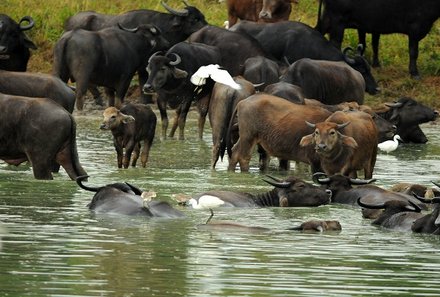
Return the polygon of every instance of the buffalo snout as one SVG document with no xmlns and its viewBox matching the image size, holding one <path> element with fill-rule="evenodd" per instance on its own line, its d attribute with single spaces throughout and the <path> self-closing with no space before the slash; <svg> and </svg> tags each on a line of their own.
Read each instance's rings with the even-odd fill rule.
<svg viewBox="0 0 440 297">
<path fill-rule="evenodd" d="M 143 86 L 143 92 L 148 94 L 149 93 L 154 93 L 154 90 L 151 84 L 147 83 Z"/>
</svg>

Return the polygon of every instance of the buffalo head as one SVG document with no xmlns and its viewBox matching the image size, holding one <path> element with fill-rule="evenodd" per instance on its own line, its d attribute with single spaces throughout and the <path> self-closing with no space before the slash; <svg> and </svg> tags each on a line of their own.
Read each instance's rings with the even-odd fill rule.
<svg viewBox="0 0 440 297">
<path fill-rule="evenodd" d="M 325 121 L 320 123 L 314 124 L 307 122 L 305 123 L 316 130 L 312 134 L 304 136 L 301 140 L 300 143 L 301 146 L 305 146 L 314 145 L 315 149 L 318 154 L 323 156 L 330 157 L 336 154 L 339 154 L 341 150 L 344 146 L 352 148 L 357 148 L 357 142 L 351 137 L 342 134 L 340 130 L 347 126 L 350 122 L 339 124 L 333 122 L 329 122 Z"/>
<path fill-rule="evenodd" d="M 143 91 L 147 93 L 156 91 L 166 86 L 166 84 L 179 79 L 183 79 L 189 76 L 187 72 L 176 67 L 181 63 L 181 57 L 175 53 L 171 53 L 167 55 L 164 55 L 159 52 L 157 52 L 151 56 L 148 62 L 147 70 L 148 74 L 148 79 L 146 83 L 143 88 Z M 175 87 L 174 83 L 172 87 Z"/>
<path fill-rule="evenodd" d="M 348 64 L 354 69 L 361 73 L 365 81 L 366 92 L 372 95 L 376 94 L 381 91 L 376 81 L 371 72 L 371 68 L 369 64 L 363 56 L 361 55 L 362 49 L 358 47 L 358 53 L 353 56 L 348 56 L 348 52 L 354 50 L 348 47 L 343 50 L 344 60 Z"/>
<path fill-rule="evenodd" d="M 205 19 L 204 15 L 195 7 L 191 6 L 185 1 L 183 1 L 185 5 L 185 9 L 175 9 L 166 4 L 164 1 L 161 1 L 161 5 L 171 14 L 175 16 L 175 17 L 170 25 L 172 27 L 170 31 L 180 31 L 184 33 L 184 35 L 188 36 L 197 31 L 208 24 Z"/>
<path fill-rule="evenodd" d="M 114 107 L 107 107 L 109 108 L 105 109 L 103 113 L 104 119 L 100 127 L 101 130 L 112 130 L 117 128 L 122 125 L 135 121 L 134 117 L 130 115 L 126 115 L 121 112 L 121 111 Z"/>
<path fill-rule="evenodd" d="M 30 56 L 29 49 L 36 49 L 35 45 L 23 32 L 30 29 L 34 26 L 34 21 L 30 16 L 26 16 L 21 19 L 19 23 L 16 22 L 8 16 L 4 14 L 0 14 L 0 69 L 15 71 L 26 71 L 28 60 Z"/>
</svg>

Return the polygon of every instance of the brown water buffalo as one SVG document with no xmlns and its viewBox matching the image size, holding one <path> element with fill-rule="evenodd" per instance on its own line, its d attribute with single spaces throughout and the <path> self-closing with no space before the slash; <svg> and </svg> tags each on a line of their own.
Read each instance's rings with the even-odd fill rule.
<svg viewBox="0 0 440 297">
<path fill-rule="evenodd" d="M 337 111 L 330 116 L 323 122 L 315 124 L 308 123 L 309 126 L 315 129 L 313 133 L 305 136 L 301 139 L 300 146 L 314 146 L 315 150 L 321 161 L 321 167 L 327 175 L 332 175 L 338 173 L 352 177 L 357 177 L 357 170 L 364 170 L 365 178 L 371 178 L 373 173 L 377 152 L 377 140 L 378 134 L 376 126 L 372 118 L 369 114 L 358 111 L 348 111 L 350 112 Z"/>
<path fill-rule="evenodd" d="M 281 21 L 288 20 L 291 12 L 291 4 L 292 0 L 227 0 L 228 21 L 228 25 L 232 26 L 237 23 L 238 19 L 243 20 L 266 22 L 276 22 Z"/>
<path fill-rule="evenodd" d="M 212 130 L 212 139 L 213 143 L 212 150 L 212 161 L 211 164 L 214 169 L 219 158 L 219 157 L 223 158 L 226 147 L 226 139 L 229 125 L 232 115 L 237 103 L 255 93 L 255 89 L 252 83 L 240 76 L 234 78 L 234 81 L 239 84 L 242 88 L 239 90 L 234 89 L 226 85 L 220 83 L 216 83 L 212 91 L 209 106 L 208 116 Z"/>
<path fill-rule="evenodd" d="M 75 121 L 71 114 L 62 107 L 50 99 L 44 98 L 31 98 L 0 94 L 0 141 L 0 158 L 9 164 L 17 165 L 27 160 L 31 163 L 34 175 L 36 179 L 53 179 L 51 170 L 55 162 L 63 167 L 71 179 L 75 179 L 78 176 L 87 174 L 79 162 L 76 144 L 76 126 Z"/>
<path fill-rule="evenodd" d="M 311 220 L 303 222 L 300 226 L 299 226 L 287 229 L 290 230 L 296 230 L 304 232 L 315 232 L 336 231 L 341 231 L 342 229 L 340 222 L 335 220 Z"/>
<path fill-rule="evenodd" d="M 218 207 L 313 207 L 330 203 L 331 191 L 326 190 L 308 183 L 296 177 L 289 177 L 283 180 L 268 176 L 272 179 L 270 180 L 266 179 L 264 180 L 275 188 L 267 192 L 254 194 L 239 192 L 213 190 L 196 195 L 187 201 L 188 205 L 196 209 L 202 209 Z"/>
<path fill-rule="evenodd" d="M 0 70 L 0 93 L 19 96 L 46 98 L 51 99 L 62 106 L 71 113 L 73 112 L 75 103 L 75 92 L 65 83 L 57 77 L 51 75 L 40 73 L 18 72 Z"/>
<path fill-rule="evenodd" d="M 119 110 L 114 107 L 109 107 L 105 109 L 103 114 L 104 118 L 100 128 L 103 130 L 109 130 L 112 132 L 114 144 L 117 154 L 117 162 L 119 168 L 127 168 L 132 160 L 131 165 L 135 168 L 138 157 L 141 156 L 141 161 L 142 167 L 145 167 L 148 160 L 150 149 L 153 143 L 155 133 L 157 118 L 150 106 L 142 104 L 138 104 L 128 103 Z M 134 156 L 131 161 L 131 156 L 134 150 Z M 125 155 L 123 152 L 125 147 Z M 142 154 L 141 152 L 142 145 Z"/>
<path fill-rule="evenodd" d="M 238 119 L 239 139 L 232 148 L 228 147 L 228 152 L 230 156 L 228 170 L 234 171 L 238 162 L 242 172 L 249 171 L 249 163 L 252 156 L 252 151 L 255 145 L 260 145 L 268 155 L 284 160 L 293 160 L 307 163 L 311 165 L 313 172 L 319 171 L 320 167 L 319 159 L 312 147 L 304 147 L 300 146 L 300 141 L 302 137 L 310 132 L 310 128 L 305 121 L 314 122 L 324 121 L 331 113 L 327 110 L 318 106 L 311 106 L 295 104 L 284 99 L 263 93 L 259 93 L 251 96 L 237 104 L 236 113 Z"/>
</svg>

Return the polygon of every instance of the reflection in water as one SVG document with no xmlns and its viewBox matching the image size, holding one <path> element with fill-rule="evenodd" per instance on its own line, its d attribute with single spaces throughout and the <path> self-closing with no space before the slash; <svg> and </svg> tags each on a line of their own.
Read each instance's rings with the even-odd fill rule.
<svg viewBox="0 0 440 297">
<path fill-rule="evenodd" d="M 0 235 L 3 239 L 3 245 L 0 249 L 0 295 L 24 296 L 295 296 L 411 295 L 432 296 L 440 294 L 440 285 L 437 280 L 440 270 L 439 237 L 384 230 L 371 225 L 370 221 L 362 218 L 359 209 L 341 205 L 329 205 L 313 208 L 220 209 L 215 212 L 215 219 L 233 221 L 244 225 L 270 228 L 274 232 L 234 232 L 198 229 L 196 225 L 205 223 L 210 212 L 184 209 L 187 219 L 151 219 L 91 214 L 86 207 L 94 194 L 81 189 L 69 179 L 63 170 L 50 181 L 33 180 L 32 171 L 28 166 L 12 167 L 0 162 Z M 210 169 L 211 149 L 210 131 L 205 131 L 204 141 L 198 141 L 195 116 L 190 119 L 186 141 L 155 139 L 147 168 L 118 169 L 110 134 L 99 131 L 100 116 L 78 118 L 78 145 L 81 161 L 90 176 L 89 183 L 98 186 L 114 182 L 127 181 L 143 189 L 157 191 L 157 199 L 169 201 L 178 207 L 172 197 L 174 193 L 193 194 L 214 189 L 256 192 L 266 191 L 270 188 L 262 179 L 255 156 L 250 174 L 228 173 L 226 160 L 218 164 L 216 172 Z M 429 186 L 431 180 L 438 180 L 440 141 L 435 125 L 423 127 L 430 141 L 425 145 L 403 145 L 390 154 L 379 153 L 375 173 L 379 185 L 386 187 L 398 182 L 417 182 Z M 310 219 L 339 220 L 342 226 L 341 233 L 304 233 L 284 230 Z M 310 181 L 308 167 L 292 163 L 292 174 Z M 271 161 L 271 174 L 278 176 L 276 159 Z"/>
</svg>

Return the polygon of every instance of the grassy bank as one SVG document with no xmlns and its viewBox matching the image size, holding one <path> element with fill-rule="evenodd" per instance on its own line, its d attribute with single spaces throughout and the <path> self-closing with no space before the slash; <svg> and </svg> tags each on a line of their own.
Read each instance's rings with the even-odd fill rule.
<svg viewBox="0 0 440 297">
<path fill-rule="evenodd" d="M 403 96 L 410 96 L 422 101 L 431 106 L 440 107 L 440 21 L 437 21 L 428 36 L 420 42 L 420 51 L 418 64 L 422 79 L 417 81 L 410 78 L 407 70 L 409 61 L 407 45 L 407 36 L 398 34 L 386 35 L 381 36 L 380 55 L 382 67 L 372 71 L 382 90 L 381 94 L 374 96 L 367 96 L 367 103 L 372 104 L 393 100 Z M 0 4 L 0 12 L 5 13 L 18 20 L 25 15 L 31 15 L 36 22 L 35 27 L 27 33 L 39 48 L 32 52 L 28 71 L 50 73 L 52 66 L 52 51 L 54 43 L 61 36 L 64 20 L 77 12 L 87 10 L 95 10 L 102 13 L 117 14 L 133 9 L 144 8 L 165 11 L 158 0 L 129 0 L 119 1 L 97 0 L 48 0 L 44 1 L 18 0 L 3 0 Z M 227 18 L 225 3 L 220 3 L 216 0 L 187 0 L 201 10 L 210 24 L 221 26 Z M 300 0 L 298 4 L 294 4 L 291 20 L 300 21 L 315 26 L 318 3 L 318 0 Z M 355 30 L 346 30 L 344 45 L 357 46 L 357 34 Z M 167 2 L 171 7 L 179 8 L 183 7 L 182 1 L 168 0 Z M 366 57 L 371 59 L 371 50 L 367 47 Z"/>
</svg>

